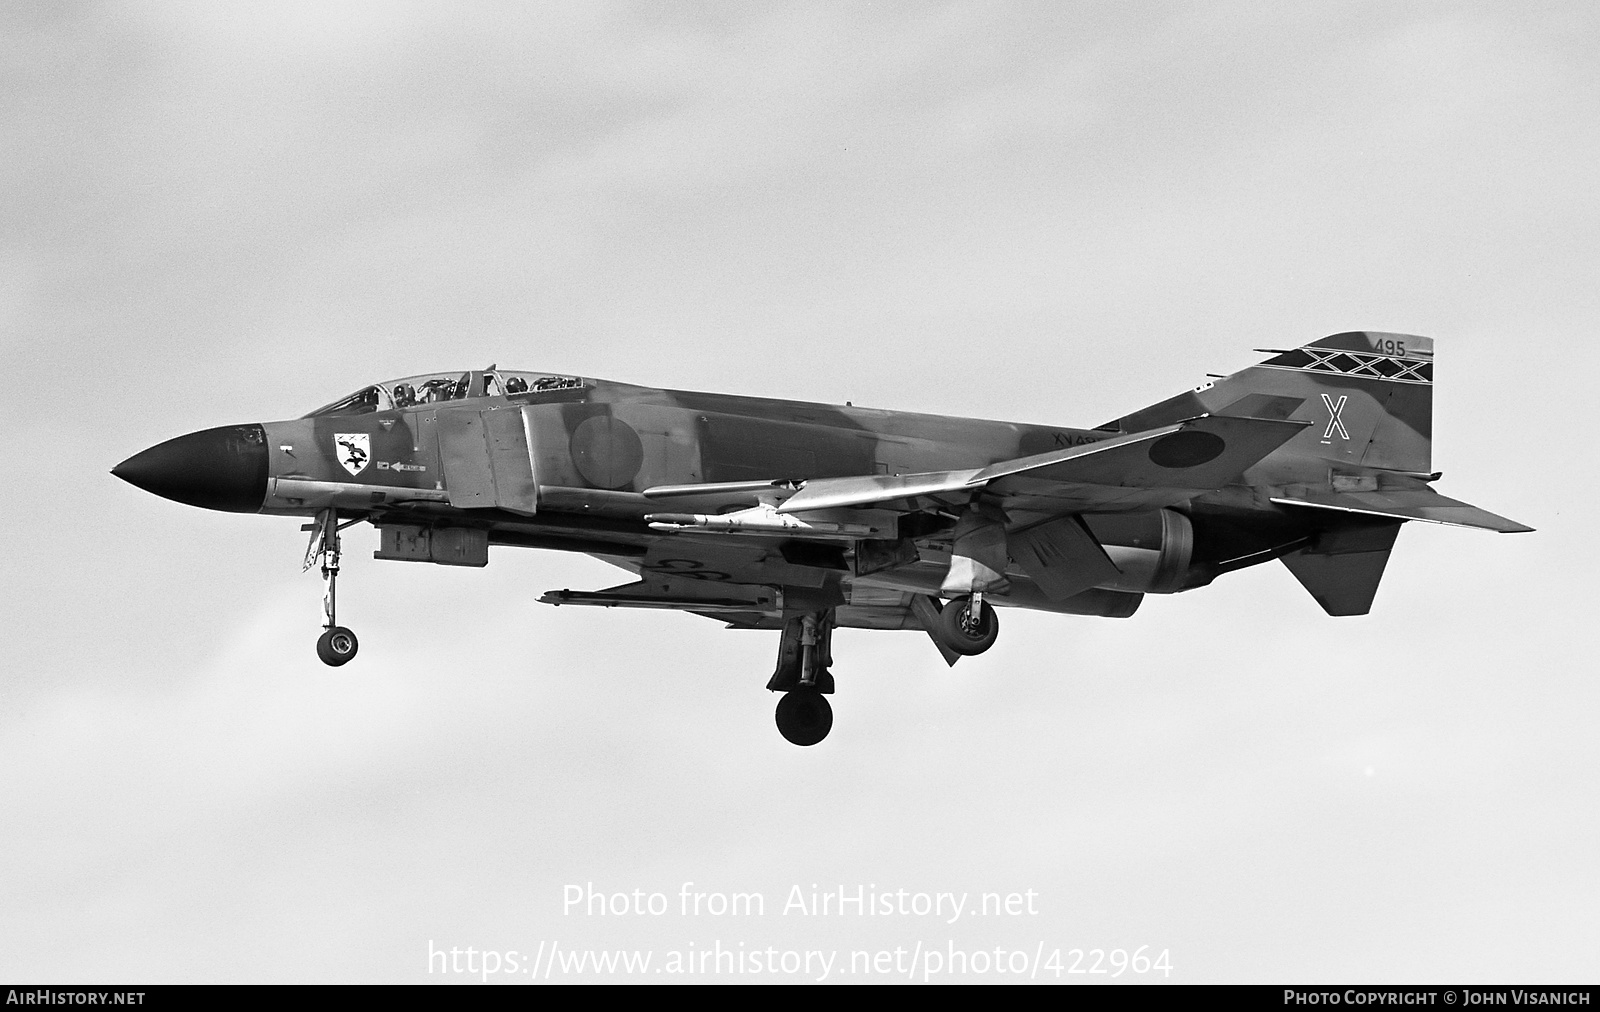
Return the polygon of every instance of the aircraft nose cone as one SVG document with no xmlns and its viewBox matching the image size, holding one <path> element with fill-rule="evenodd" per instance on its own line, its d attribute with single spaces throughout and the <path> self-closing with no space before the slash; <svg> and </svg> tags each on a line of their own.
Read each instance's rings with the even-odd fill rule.
<svg viewBox="0 0 1600 1012">
<path fill-rule="evenodd" d="M 180 436 L 144 450 L 114 467 L 110 473 L 144 490 L 178 502 L 211 509 L 236 512 L 259 512 L 265 497 L 268 472 L 268 456 L 263 425 L 255 424 L 214 428 Z"/>
</svg>

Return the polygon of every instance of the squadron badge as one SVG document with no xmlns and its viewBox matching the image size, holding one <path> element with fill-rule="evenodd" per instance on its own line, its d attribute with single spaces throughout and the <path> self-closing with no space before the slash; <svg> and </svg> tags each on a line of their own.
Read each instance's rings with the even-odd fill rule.
<svg viewBox="0 0 1600 1012">
<path fill-rule="evenodd" d="M 341 465 L 353 476 L 358 475 L 367 467 L 370 460 L 370 438 L 368 433 L 357 433 L 353 434 L 335 434 L 336 457 Z"/>
</svg>

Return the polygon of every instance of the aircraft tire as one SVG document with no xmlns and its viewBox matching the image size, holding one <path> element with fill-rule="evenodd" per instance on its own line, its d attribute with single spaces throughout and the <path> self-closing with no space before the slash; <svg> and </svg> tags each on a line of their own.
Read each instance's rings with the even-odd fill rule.
<svg viewBox="0 0 1600 1012">
<path fill-rule="evenodd" d="M 354 633 L 347 628 L 337 626 L 325 631 L 317 641 L 317 655 L 327 665 L 337 667 L 346 663 L 355 657 L 359 647 L 358 641 Z"/>
<path fill-rule="evenodd" d="M 974 622 L 971 616 L 971 599 L 963 597 L 952 601 L 943 608 L 939 616 L 940 640 L 957 653 L 968 656 L 981 654 L 993 646 L 998 636 L 998 621 L 996 611 L 992 604 L 986 602 L 981 610 L 981 620 Z"/>
<path fill-rule="evenodd" d="M 827 736 L 833 723 L 832 709 L 825 696 L 812 689 L 798 689 L 785 693 L 778 703 L 776 711 L 776 724 L 784 738 L 795 745 L 806 746 L 817 744 Z"/>
</svg>

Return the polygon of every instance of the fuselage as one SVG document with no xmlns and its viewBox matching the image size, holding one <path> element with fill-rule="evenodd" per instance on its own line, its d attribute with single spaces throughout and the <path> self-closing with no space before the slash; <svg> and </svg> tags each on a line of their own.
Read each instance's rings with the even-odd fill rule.
<svg viewBox="0 0 1600 1012">
<path fill-rule="evenodd" d="M 587 552 L 645 572 L 661 559 L 682 568 L 685 553 L 661 547 L 684 538 L 651 530 L 645 520 L 664 506 L 645 492 L 670 486 L 921 473 L 982 466 L 1109 439 L 1116 432 L 644 387 L 582 377 L 484 370 L 377 384 L 301 418 L 208 430 L 169 441 L 119 465 L 118 474 L 161 495 L 212 508 L 308 517 L 329 509 L 394 530 L 452 529 L 483 549 L 467 549 L 458 564 L 483 564 L 490 544 Z M 1173 592 L 1204 584 L 1225 569 L 1266 559 L 1305 534 L 1241 487 L 1174 511 L 1084 517 L 1122 572 L 1096 590 L 1062 602 L 1041 594 L 1021 572 L 995 602 L 1058 611 L 1111 615 L 1131 613 L 1142 592 Z M 870 574 L 834 549 L 770 539 L 742 539 L 741 545 L 767 548 L 762 564 L 743 568 L 777 588 L 843 584 L 842 599 L 884 592 L 934 593 L 946 568 L 953 514 L 932 503 L 926 512 L 901 520 L 901 535 L 916 551 Z"/>
<path fill-rule="evenodd" d="M 575 378 L 575 385 L 507 394 L 497 393 L 387 409 L 313 414 L 300 419 L 264 424 L 270 479 L 260 507 L 267 512 L 316 510 L 333 494 L 345 508 L 368 508 L 378 494 L 387 502 L 421 499 L 445 490 L 443 453 L 449 453 L 449 437 L 439 435 L 439 413 L 522 408 L 536 481 L 542 487 L 636 494 L 657 486 L 773 479 L 795 480 L 877 474 L 903 474 L 973 466 L 1108 439 L 1108 432 L 708 393 L 654 389 L 607 381 Z M 340 437 L 365 437 L 368 460 L 352 460 Z"/>
</svg>

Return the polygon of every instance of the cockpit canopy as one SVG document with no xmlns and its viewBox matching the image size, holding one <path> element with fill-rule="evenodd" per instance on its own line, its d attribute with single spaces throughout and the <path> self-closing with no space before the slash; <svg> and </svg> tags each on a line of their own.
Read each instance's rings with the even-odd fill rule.
<svg viewBox="0 0 1600 1012">
<path fill-rule="evenodd" d="M 486 370 L 413 376 L 372 385 L 312 412 L 305 417 L 354 415 L 407 408 L 450 401 L 496 396 L 517 397 L 557 390 L 579 389 L 592 384 L 579 377 L 555 374 L 503 371 L 492 367 Z"/>
</svg>

